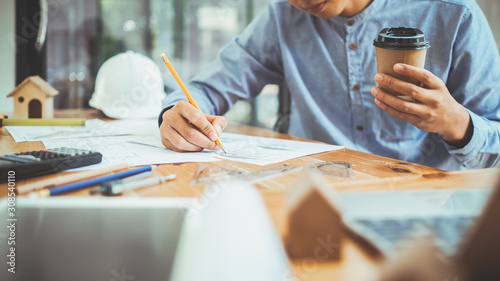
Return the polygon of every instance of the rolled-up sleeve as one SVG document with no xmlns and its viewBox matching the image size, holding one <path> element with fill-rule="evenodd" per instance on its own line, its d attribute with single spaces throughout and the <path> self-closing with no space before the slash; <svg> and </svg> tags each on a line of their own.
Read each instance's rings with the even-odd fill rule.
<svg viewBox="0 0 500 281">
<path fill-rule="evenodd" d="M 471 9 L 463 16 L 456 38 L 453 51 L 453 63 L 447 85 L 450 92 L 469 112 L 473 125 L 473 134 L 469 143 L 464 148 L 457 148 L 450 145 L 446 145 L 449 152 L 467 168 L 480 168 L 500 166 L 500 56 L 494 39 L 486 19 L 477 5 L 473 5 Z"/>
</svg>

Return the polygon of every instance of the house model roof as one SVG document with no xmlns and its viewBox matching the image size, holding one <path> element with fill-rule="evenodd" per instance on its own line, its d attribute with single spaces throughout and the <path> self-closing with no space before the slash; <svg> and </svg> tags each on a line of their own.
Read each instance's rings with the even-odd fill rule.
<svg viewBox="0 0 500 281">
<path fill-rule="evenodd" d="M 17 86 L 15 90 L 8 95 L 7 96 L 7 97 L 11 97 L 16 95 L 16 93 L 26 85 L 29 83 L 33 83 L 35 85 L 44 92 L 47 97 L 51 97 L 59 94 L 59 91 L 52 87 L 52 86 L 39 76 L 32 76 L 27 78 L 18 86 Z"/>
<path fill-rule="evenodd" d="M 305 177 L 301 178 L 296 184 L 291 187 L 287 193 L 286 198 L 286 204 L 288 209 L 291 210 L 298 208 L 303 204 L 305 200 L 309 199 L 311 196 L 318 195 L 323 199 L 325 203 L 329 205 L 333 210 L 338 211 L 338 209 L 341 205 L 340 200 L 337 195 L 336 191 L 329 186 L 329 185 L 321 175 L 311 172 L 307 172 Z"/>
</svg>

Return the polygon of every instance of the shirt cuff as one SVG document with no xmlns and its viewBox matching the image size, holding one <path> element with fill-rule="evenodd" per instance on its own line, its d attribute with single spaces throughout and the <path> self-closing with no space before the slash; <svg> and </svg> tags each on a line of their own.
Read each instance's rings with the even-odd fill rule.
<svg viewBox="0 0 500 281">
<path fill-rule="evenodd" d="M 172 106 L 169 106 L 163 109 L 159 115 L 158 120 L 158 126 L 160 127 L 163 121 L 163 115 L 167 110 L 171 109 L 174 105 L 170 105 Z"/>
<path fill-rule="evenodd" d="M 464 166 L 468 167 L 467 162 L 476 156 L 475 154 L 480 150 L 481 146 L 484 142 L 484 134 L 482 129 L 484 126 L 484 120 L 476 114 L 467 109 L 471 119 L 473 130 L 472 136 L 468 144 L 461 148 L 454 147 L 442 139 L 443 142 L 450 154 L 456 156 L 458 160 L 462 162 Z"/>
</svg>

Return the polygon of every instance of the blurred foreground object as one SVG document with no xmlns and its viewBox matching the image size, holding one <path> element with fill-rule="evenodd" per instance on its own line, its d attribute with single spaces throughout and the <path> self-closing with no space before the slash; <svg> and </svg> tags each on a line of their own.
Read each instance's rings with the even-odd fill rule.
<svg viewBox="0 0 500 281">
<path fill-rule="evenodd" d="M 207 186 L 201 198 L 193 198 L 192 206 L 196 209 L 186 218 L 185 227 L 179 245 L 179 253 L 176 258 L 172 274 L 171 281 L 195 281 L 216 280 L 220 281 L 247 280 L 271 281 L 284 280 L 284 276 L 293 273 L 280 238 L 272 222 L 266 206 L 258 190 L 249 184 L 239 181 L 230 181 Z"/>
<path fill-rule="evenodd" d="M 481 215 L 469 230 L 457 252 L 451 255 L 446 255 L 438 249 L 431 239 L 423 239 L 417 240 L 413 247 L 407 249 L 398 257 L 388 260 L 386 264 L 382 267 L 382 273 L 380 281 L 422 281 L 445 280 L 452 281 L 459 280 L 472 281 L 476 280 L 487 281 L 493 281 L 500 280 L 500 268 L 497 263 L 500 259 L 500 223 L 500 181 L 498 181 L 489 198 L 487 203 Z"/>
<path fill-rule="evenodd" d="M 0 242 L 0 263 L 8 266 L 0 272 L 0 281 L 36 280 L 41 281 L 66 280 L 78 281 L 99 280 L 134 280 L 203 281 L 207 280 L 228 281 L 269 281 L 284 280 L 284 276 L 293 274 L 280 238 L 272 222 L 265 204 L 258 190 L 247 183 L 233 182 L 207 187 L 201 197 L 192 198 L 90 197 L 66 196 L 46 198 L 31 198 L 23 196 L 16 199 L 15 225 L 0 228 L 0 237 L 8 237 L 15 231 L 16 246 Z M 7 197 L 0 200 L 0 220 L 5 222 L 10 218 Z M 7 270 L 15 267 L 15 275 Z"/>
<path fill-rule="evenodd" d="M 329 189 L 327 184 L 323 182 L 319 173 L 307 173 L 306 177 L 302 178 L 299 182 L 288 191 L 287 198 L 288 220 L 288 231 L 285 239 L 285 243 L 288 254 L 291 259 L 304 259 L 313 258 L 319 261 L 332 260 L 336 260 L 340 259 L 340 251 L 341 241 L 344 235 L 343 232 L 340 213 L 336 203 L 337 201 L 334 191 Z"/>
<path fill-rule="evenodd" d="M 397 256 L 388 260 L 382 265 L 381 274 L 379 281 L 443 281 L 447 280 L 450 281 L 463 280 L 459 275 L 453 264 L 439 248 L 432 243 L 432 239 L 421 238 L 415 242 L 414 247 L 406 248 Z"/>
<path fill-rule="evenodd" d="M 470 231 L 468 238 L 461 249 L 457 252 L 457 265 L 464 273 L 465 280 L 470 281 L 474 280 L 491 281 L 495 281 L 500 280 L 500 202 L 500 176 L 495 188 L 492 192 L 482 214 L 477 220 L 475 224 Z"/>
</svg>

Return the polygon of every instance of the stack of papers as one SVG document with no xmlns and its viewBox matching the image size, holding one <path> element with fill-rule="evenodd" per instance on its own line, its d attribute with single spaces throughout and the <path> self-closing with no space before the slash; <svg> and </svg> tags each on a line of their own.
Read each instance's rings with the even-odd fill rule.
<svg viewBox="0 0 500 281">
<path fill-rule="evenodd" d="M 266 165 L 284 161 L 294 158 L 343 148 L 343 146 L 330 145 L 326 144 L 260 137 L 229 133 L 222 133 L 220 139 L 227 152 L 206 150 L 199 152 L 186 152 L 180 153 L 167 149 L 162 145 L 158 127 L 156 120 L 123 120 L 106 122 L 95 119 L 86 121 L 86 127 L 65 127 L 59 126 L 49 127 L 35 126 L 5 127 L 17 142 L 28 141 L 42 141 L 47 149 L 62 147 L 67 147 L 92 150 L 100 152 L 103 156 L 102 163 L 79 169 L 95 169 L 122 163 L 129 163 L 136 166 L 140 165 L 195 162 L 211 162 L 223 159 L 248 163 L 258 165 Z"/>
<path fill-rule="evenodd" d="M 105 136 L 132 135 L 143 135 L 154 134 L 159 130 L 156 122 L 152 120 L 123 120 L 107 122 L 97 119 L 93 119 L 91 120 L 86 120 L 85 125 L 80 127 L 76 126 L 5 126 L 6 129 L 14 139 L 16 142 L 39 141 L 53 140 L 73 138 L 100 137 Z"/>
</svg>

